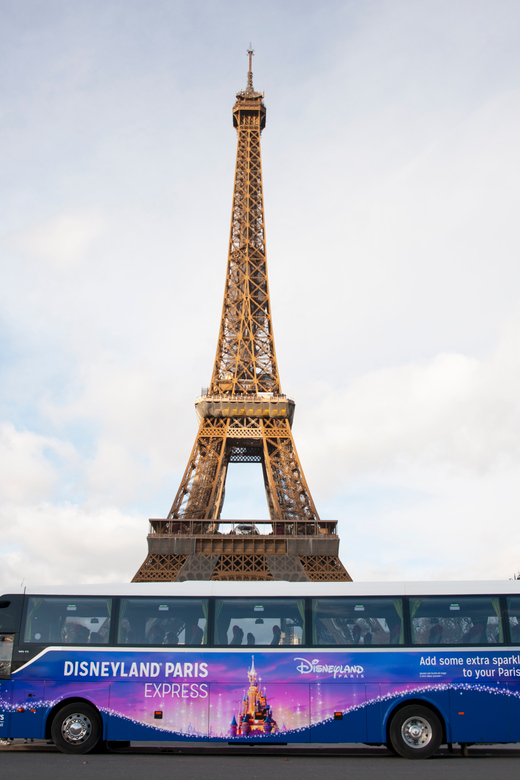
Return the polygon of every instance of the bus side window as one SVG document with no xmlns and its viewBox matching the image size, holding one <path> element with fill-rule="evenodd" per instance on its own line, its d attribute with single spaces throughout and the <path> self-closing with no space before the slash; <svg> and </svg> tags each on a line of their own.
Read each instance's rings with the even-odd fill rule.
<svg viewBox="0 0 520 780">
<path fill-rule="evenodd" d="M 502 644 L 504 641 L 499 598 L 486 596 L 429 596 L 421 598 L 410 597 L 409 604 L 412 633 L 412 643 L 416 645 L 435 645 Z"/>
<path fill-rule="evenodd" d="M 208 600 L 197 598 L 161 598 L 137 597 L 121 599 L 119 616 L 118 637 L 118 644 L 148 645 L 157 646 L 165 645 L 169 646 L 182 645 L 191 646 L 207 644 L 207 626 Z"/>
<path fill-rule="evenodd" d="M 402 598 L 359 597 L 335 598 L 313 599 L 311 609 L 313 618 L 312 629 L 312 640 L 314 645 L 376 645 L 383 646 L 404 643 Z"/>
<path fill-rule="evenodd" d="M 50 644 L 107 644 L 109 640 L 110 624 L 110 617 L 112 609 L 112 600 L 104 598 L 53 596 L 43 596 L 28 598 L 23 637 L 25 643 Z"/>
<path fill-rule="evenodd" d="M 0 596 L 0 634 L 5 633 L 15 633 L 19 631 L 23 604 L 23 595 L 19 594 Z"/>
<path fill-rule="evenodd" d="M 507 596 L 507 605 L 509 624 L 510 635 L 511 643 L 516 644 L 520 644 L 520 596 Z"/>
<path fill-rule="evenodd" d="M 214 633 L 216 645 L 239 646 L 265 646 L 302 645 L 305 632 L 305 608 L 303 599 L 291 598 L 231 598 L 215 599 L 215 620 Z"/>
<path fill-rule="evenodd" d="M 10 679 L 12 656 L 13 650 L 14 634 L 0 634 L 0 679 Z"/>
</svg>

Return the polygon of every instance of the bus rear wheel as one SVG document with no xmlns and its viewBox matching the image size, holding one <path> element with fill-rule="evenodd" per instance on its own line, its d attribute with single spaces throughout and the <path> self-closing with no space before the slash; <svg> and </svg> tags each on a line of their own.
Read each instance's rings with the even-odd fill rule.
<svg viewBox="0 0 520 780">
<path fill-rule="evenodd" d="M 72 754 L 79 754 L 88 753 L 94 750 L 100 741 L 102 730 L 100 717 L 96 709 L 90 705 L 82 702 L 74 702 L 62 708 L 53 719 L 51 727 L 51 736 L 56 746 L 62 752 Z"/>
<path fill-rule="evenodd" d="M 432 710 L 424 706 L 418 705 L 409 705 L 404 707 L 395 714 L 390 724 L 389 732 L 390 742 L 396 753 L 404 758 L 417 759 L 428 758 L 438 751 L 442 738 L 442 729 L 439 719 Z"/>
</svg>

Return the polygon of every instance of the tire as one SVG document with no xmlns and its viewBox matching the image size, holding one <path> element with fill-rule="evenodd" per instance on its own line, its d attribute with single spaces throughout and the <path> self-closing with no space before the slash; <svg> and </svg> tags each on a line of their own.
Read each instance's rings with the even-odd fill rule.
<svg viewBox="0 0 520 780">
<path fill-rule="evenodd" d="M 395 714 L 391 721 L 389 729 L 389 740 L 395 751 L 400 756 L 411 759 L 419 759 L 428 758 L 438 751 L 442 738 L 442 729 L 439 719 L 432 710 L 424 706 L 418 705 L 409 705 L 404 707 Z"/>
<path fill-rule="evenodd" d="M 91 705 L 81 702 L 74 702 L 62 708 L 53 719 L 51 726 L 51 735 L 55 745 L 62 753 L 77 754 L 89 753 L 94 750 L 100 742 L 102 731 L 102 724 L 98 711 Z"/>
</svg>

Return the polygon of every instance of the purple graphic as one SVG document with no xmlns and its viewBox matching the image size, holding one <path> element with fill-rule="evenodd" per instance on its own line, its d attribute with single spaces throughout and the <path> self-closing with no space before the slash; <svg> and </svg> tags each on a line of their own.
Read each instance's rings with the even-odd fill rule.
<svg viewBox="0 0 520 780">
<path fill-rule="evenodd" d="M 0 694 L 0 734 L 19 736 L 37 736 L 43 731 L 47 715 L 56 703 L 75 696 L 92 702 L 102 714 L 107 739 L 152 739 L 280 741 L 379 741 L 384 716 L 391 711 L 394 702 L 413 697 L 434 703 L 449 721 L 451 699 L 458 702 L 469 696 L 479 697 L 478 708 L 501 707 L 520 713 L 520 654 L 503 648 L 481 650 L 471 653 L 450 649 L 429 652 L 348 648 L 344 652 L 317 648 L 309 652 L 298 647 L 268 650 L 251 655 L 246 651 L 184 649 L 116 649 L 87 647 L 48 650 L 13 674 L 12 681 L 2 683 Z M 457 704 L 453 712 L 470 710 Z M 29 692 L 31 707 L 27 709 Z"/>
</svg>

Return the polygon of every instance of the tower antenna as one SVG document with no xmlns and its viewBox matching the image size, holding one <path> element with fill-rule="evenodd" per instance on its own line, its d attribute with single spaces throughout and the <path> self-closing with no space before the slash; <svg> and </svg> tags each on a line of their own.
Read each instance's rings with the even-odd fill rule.
<svg viewBox="0 0 520 780">
<path fill-rule="evenodd" d="M 249 66 L 247 80 L 247 91 L 253 91 L 253 83 L 252 62 L 252 58 L 254 54 L 254 50 L 252 49 L 252 45 L 250 42 L 249 47 L 247 52 L 249 57 Z"/>
</svg>

